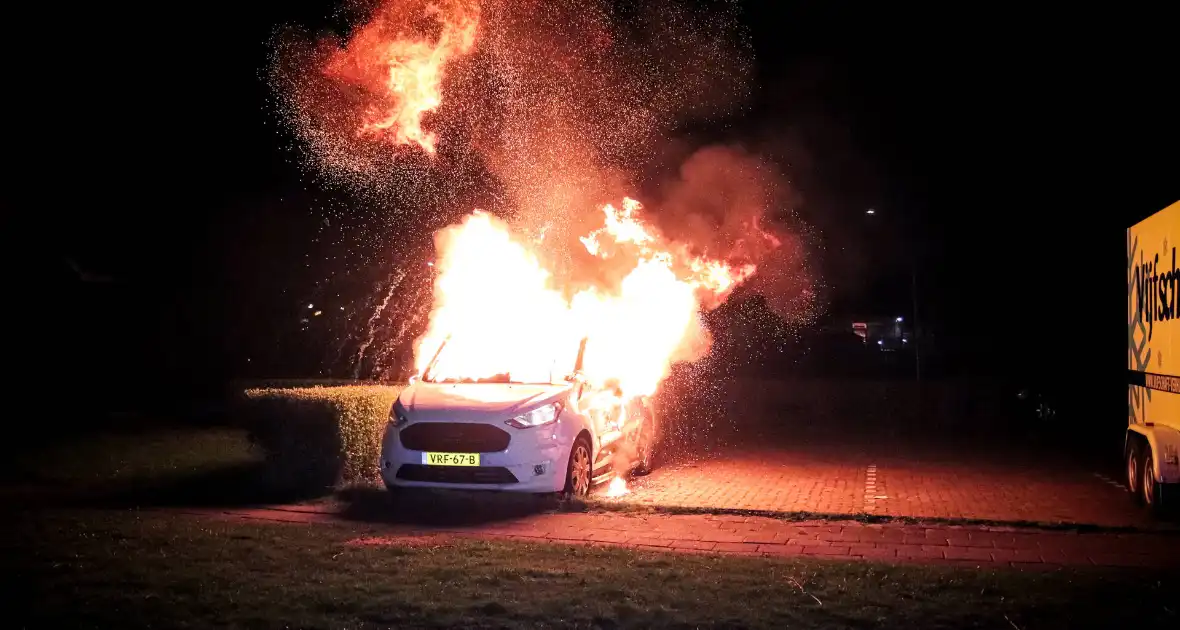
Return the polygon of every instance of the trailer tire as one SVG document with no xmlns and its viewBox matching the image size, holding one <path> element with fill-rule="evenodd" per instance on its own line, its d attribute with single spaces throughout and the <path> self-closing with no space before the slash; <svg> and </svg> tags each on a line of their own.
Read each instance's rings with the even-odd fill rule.
<svg viewBox="0 0 1180 630">
<path fill-rule="evenodd" d="M 1143 459 L 1141 441 L 1138 436 L 1132 436 L 1128 439 L 1125 456 L 1125 480 L 1128 492 L 1133 501 L 1137 503 L 1141 502 L 1143 497 L 1142 488 Z"/>
<path fill-rule="evenodd" d="M 1158 516 L 1163 514 L 1166 504 L 1164 500 L 1163 484 L 1161 484 L 1155 479 L 1153 454 L 1149 446 L 1143 450 L 1143 467 L 1141 477 L 1141 500 L 1153 514 Z"/>
</svg>

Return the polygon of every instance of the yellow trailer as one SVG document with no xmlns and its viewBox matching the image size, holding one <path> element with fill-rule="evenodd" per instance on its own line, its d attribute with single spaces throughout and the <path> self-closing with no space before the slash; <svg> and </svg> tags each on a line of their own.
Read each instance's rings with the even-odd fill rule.
<svg viewBox="0 0 1180 630">
<path fill-rule="evenodd" d="M 1155 511 L 1169 503 L 1180 502 L 1180 437 L 1180 265 L 1177 249 L 1180 245 L 1180 200 L 1128 229 L 1127 233 L 1128 409 L 1128 424 L 1124 450 L 1128 491 Z"/>
</svg>

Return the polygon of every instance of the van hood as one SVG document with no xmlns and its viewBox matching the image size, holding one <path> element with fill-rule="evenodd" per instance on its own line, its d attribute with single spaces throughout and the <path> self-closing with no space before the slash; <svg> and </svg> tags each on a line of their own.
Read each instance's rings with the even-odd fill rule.
<svg viewBox="0 0 1180 630">
<path fill-rule="evenodd" d="M 505 420 L 545 404 L 562 399 L 572 385 L 477 383 L 429 383 L 418 381 L 407 387 L 398 398 L 410 421 L 481 421 L 489 419 Z"/>
</svg>

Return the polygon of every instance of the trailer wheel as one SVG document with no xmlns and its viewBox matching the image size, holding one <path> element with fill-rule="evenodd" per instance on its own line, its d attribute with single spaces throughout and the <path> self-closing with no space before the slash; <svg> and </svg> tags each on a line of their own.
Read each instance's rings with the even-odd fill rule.
<svg viewBox="0 0 1180 630">
<path fill-rule="evenodd" d="M 1143 466 L 1142 462 L 1140 442 L 1137 437 L 1133 437 L 1129 441 L 1127 446 L 1125 458 L 1126 462 L 1126 482 L 1128 491 L 1132 499 L 1137 502 L 1142 501 L 1142 478 Z"/>
<path fill-rule="evenodd" d="M 1143 468 L 1140 476 L 1142 491 L 1142 501 L 1153 513 L 1160 514 L 1163 510 L 1163 504 L 1160 484 L 1155 480 L 1154 469 L 1153 455 L 1150 448 L 1145 448 L 1143 451 Z"/>
</svg>

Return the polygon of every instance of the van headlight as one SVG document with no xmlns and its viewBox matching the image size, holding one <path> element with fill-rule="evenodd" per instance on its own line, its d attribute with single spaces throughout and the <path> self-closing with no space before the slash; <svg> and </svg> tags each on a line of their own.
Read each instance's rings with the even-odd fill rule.
<svg viewBox="0 0 1180 630">
<path fill-rule="evenodd" d="M 550 424 L 556 421 L 562 409 L 561 403 L 552 403 L 537 408 L 506 421 L 506 424 L 519 429 L 533 428 Z"/>
</svg>

